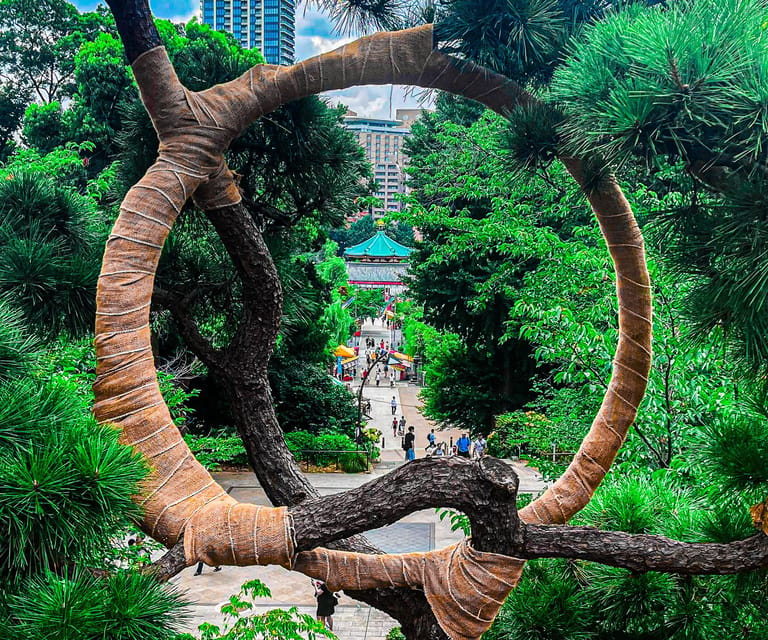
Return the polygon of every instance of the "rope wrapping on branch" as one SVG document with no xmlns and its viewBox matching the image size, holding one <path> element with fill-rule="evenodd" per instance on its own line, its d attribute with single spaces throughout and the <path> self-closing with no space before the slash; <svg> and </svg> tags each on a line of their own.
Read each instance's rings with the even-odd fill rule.
<svg viewBox="0 0 768 640">
<path fill-rule="evenodd" d="M 183 537 L 186 562 L 231 565 L 278 564 L 327 581 L 332 589 L 362 589 L 397 586 L 423 590 L 442 628 L 452 639 L 475 640 L 487 629 L 509 591 L 518 582 L 524 562 L 510 557 L 476 551 L 468 541 L 430 553 L 379 556 L 319 550 L 297 554 L 289 511 L 240 503 L 227 495 L 195 457 L 181 437 L 160 394 L 150 341 L 149 315 L 155 275 L 163 245 L 180 211 L 191 196 L 204 211 L 236 205 L 242 198 L 222 155 L 229 144 L 251 122 L 291 100 L 328 90 L 363 84 L 408 84 L 441 89 L 472 98 L 502 114 L 536 100 L 510 80 L 468 62 L 451 59 L 434 49 L 431 24 L 414 29 L 364 37 L 337 50 L 288 67 L 259 65 L 237 79 L 196 94 L 181 86 L 164 49 L 158 47 L 143 54 L 133 63 L 134 74 L 160 140 L 158 160 L 125 199 L 107 244 L 97 291 L 95 413 L 98 420 L 122 430 L 121 440 L 144 454 L 152 470 L 137 499 L 144 511 L 141 529 L 170 548 Z M 563 523 L 586 504 L 609 468 L 633 420 L 647 383 L 651 351 L 651 298 L 642 239 L 629 206 L 615 181 L 607 179 L 596 189 L 587 193 L 616 266 L 620 335 L 611 382 L 596 419 L 568 471 L 543 496 L 520 512 L 524 522 Z M 581 160 L 565 158 L 565 164 L 578 183 L 585 185 Z"/>
</svg>

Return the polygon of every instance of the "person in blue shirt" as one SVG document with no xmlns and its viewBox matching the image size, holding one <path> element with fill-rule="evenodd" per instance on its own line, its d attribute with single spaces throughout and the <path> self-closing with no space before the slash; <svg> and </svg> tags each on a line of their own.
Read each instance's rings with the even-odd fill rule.
<svg viewBox="0 0 768 640">
<path fill-rule="evenodd" d="M 408 433 L 405 435 L 403 448 L 405 449 L 406 453 L 406 460 L 410 461 L 415 459 L 415 438 L 414 427 L 412 426 L 408 428 Z"/>
<path fill-rule="evenodd" d="M 431 449 L 435 450 L 436 446 L 436 437 L 433 428 L 427 436 L 428 442 L 428 444 L 425 450 L 425 451 L 429 451 Z"/>
<path fill-rule="evenodd" d="M 470 458 L 471 441 L 465 432 L 456 442 L 457 454 L 459 456 L 467 458 Z"/>
</svg>

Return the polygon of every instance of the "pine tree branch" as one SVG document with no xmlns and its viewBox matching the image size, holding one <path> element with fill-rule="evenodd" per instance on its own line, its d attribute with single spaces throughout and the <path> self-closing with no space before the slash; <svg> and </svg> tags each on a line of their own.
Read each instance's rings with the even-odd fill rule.
<svg viewBox="0 0 768 640">
<path fill-rule="evenodd" d="M 472 543 L 476 549 L 522 559 L 553 558 L 578 559 L 626 569 L 638 573 L 652 571 L 690 575 L 730 575 L 768 567 L 768 536 L 760 533 L 746 539 L 725 544 L 680 542 L 662 536 L 606 531 L 593 528 L 562 525 L 527 525 L 518 520 L 515 499 L 519 481 L 512 467 L 503 461 L 489 457 L 476 462 L 457 458 L 426 458 L 411 462 L 390 473 L 351 491 L 313 499 L 291 508 L 297 552 L 332 545 L 335 541 L 395 522 L 414 511 L 432 507 L 451 507 L 463 511 L 471 521 Z M 162 558 L 145 570 L 166 581 L 186 567 L 181 541 Z"/>
<path fill-rule="evenodd" d="M 153 302 L 171 313 L 178 330 L 185 342 L 197 357 L 208 367 L 220 367 L 223 357 L 222 351 L 214 348 L 210 341 L 201 333 L 189 309 L 189 300 L 184 297 L 155 286 L 152 298 Z"/>
<path fill-rule="evenodd" d="M 516 551 L 517 557 L 529 559 L 538 558 L 559 558 L 580 559 L 626 569 L 639 573 L 652 571 L 690 575 L 728 575 L 752 571 L 768 567 L 768 536 L 760 533 L 745 539 L 725 544 L 680 542 L 661 536 L 605 531 L 592 528 L 552 525 L 525 525 L 523 529 L 524 542 Z"/>
<path fill-rule="evenodd" d="M 283 299 L 281 283 L 272 256 L 254 219 L 243 204 L 239 203 L 231 206 L 205 212 L 219 236 L 234 264 L 243 287 L 243 312 L 239 327 L 225 351 L 228 358 L 244 372 L 265 372 L 269 359 L 273 352 L 281 320 Z"/>
</svg>

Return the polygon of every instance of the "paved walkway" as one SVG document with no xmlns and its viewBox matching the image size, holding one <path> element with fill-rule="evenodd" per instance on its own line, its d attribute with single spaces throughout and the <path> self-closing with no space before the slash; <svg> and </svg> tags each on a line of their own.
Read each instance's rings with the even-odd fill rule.
<svg viewBox="0 0 768 640">
<path fill-rule="evenodd" d="M 206 566 L 202 575 L 194 576 L 195 567 L 190 567 L 172 580 L 192 603 L 191 615 L 183 630 L 194 634 L 202 622 L 222 623 L 220 607 L 227 602 L 230 595 L 238 592 L 242 583 L 258 577 L 272 590 L 272 599 L 258 599 L 253 613 L 261 613 L 270 609 L 297 606 L 301 612 L 315 614 L 315 601 L 309 577 L 277 567 L 264 567 L 225 567 L 215 574 L 212 568 Z M 428 431 L 436 427 L 420 414 L 419 388 L 400 381 L 392 389 L 382 370 L 382 378 L 378 388 L 373 380 L 365 385 L 364 396 L 371 400 L 372 411 L 369 425 L 379 428 L 383 434 L 382 459 L 371 474 L 306 474 L 321 495 L 329 495 L 359 486 L 405 462 L 400 437 L 392 437 L 392 413 L 390 403 L 394 395 L 398 406 L 397 417 L 405 416 L 407 424 L 415 427 L 417 457 L 424 457 Z M 440 521 L 433 508 L 414 513 L 391 525 L 368 533 L 366 537 L 387 553 L 401 553 L 442 548 L 460 540 L 462 534 L 451 531 L 447 522 Z M 334 617 L 335 631 L 340 640 L 384 640 L 389 630 L 398 624 L 379 611 L 343 595 Z M 270 505 L 253 473 L 218 473 L 213 476 L 236 499 L 256 504 Z M 539 493 L 545 486 L 538 475 L 520 462 L 513 462 L 520 479 L 520 492 Z M 389 341 L 390 331 L 378 324 L 365 324 L 361 332 L 361 360 L 358 371 L 365 366 L 365 337 Z M 436 431 L 437 440 L 450 444 L 462 434 L 455 430 Z M 358 390 L 360 382 L 358 378 L 354 384 L 354 391 Z"/>
</svg>

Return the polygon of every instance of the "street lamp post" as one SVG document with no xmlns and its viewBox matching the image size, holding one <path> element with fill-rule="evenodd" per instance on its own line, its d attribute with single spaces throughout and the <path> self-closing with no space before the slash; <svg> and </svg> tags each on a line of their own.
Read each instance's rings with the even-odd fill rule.
<svg viewBox="0 0 768 640">
<path fill-rule="evenodd" d="M 373 361 L 364 374 L 358 391 L 358 410 L 356 432 L 356 441 L 358 445 L 361 443 L 362 429 L 362 397 L 365 384 L 367 383 L 370 376 L 370 372 L 379 364 L 388 361 L 389 353 L 382 351 L 377 358 Z"/>
</svg>

